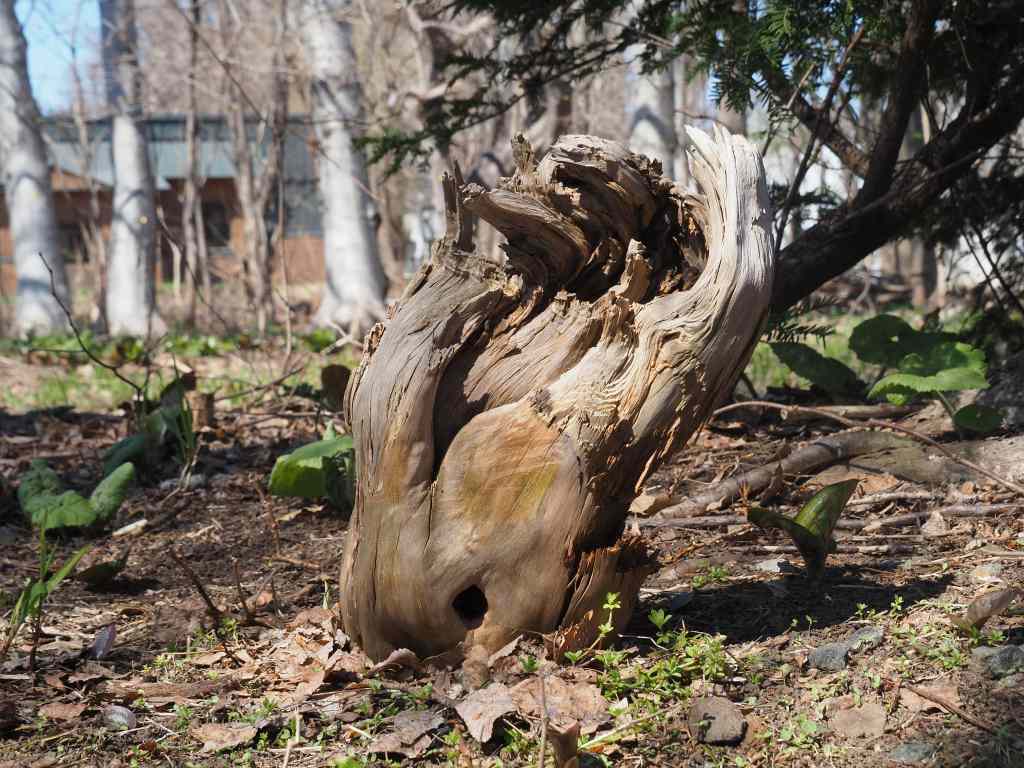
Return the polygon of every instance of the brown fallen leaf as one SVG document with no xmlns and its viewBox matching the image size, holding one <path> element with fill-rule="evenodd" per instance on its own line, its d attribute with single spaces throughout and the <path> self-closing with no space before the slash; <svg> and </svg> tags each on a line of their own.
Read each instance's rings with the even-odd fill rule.
<svg viewBox="0 0 1024 768">
<path fill-rule="evenodd" d="M 367 675 L 372 676 L 377 674 L 386 669 L 396 669 L 407 668 L 416 671 L 420 670 L 421 664 L 419 659 L 414 652 L 405 648 L 399 648 L 394 651 L 384 660 L 371 667 Z"/>
<path fill-rule="evenodd" d="M 427 733 L 441 726 L 444 722 L 444 718 L 436 712 L 428 711 L 404 711 L 395 716 L 391 722 L 391 730 L 374 741 L 368 749 L 368 753 L 388 753 L 401 754 L 409 758 L 419 757 L 429 745 L 431 740 Z"/>
<path fill-rule="evenodd" d="M 236 747 L 249 742 L 256 736 L 258 730 L 255 726 L 231 723 L 208 723 L 190 728 L 190 734 L 196 739 L 203 743 L 201 751 L 205 753 L 216 752 Z"/>
<path fill-rule="evenodd" d="M 944 711 L 942 706 L 931 700 L 927 699 L 902 686 L 899 693 L 899 704 L 911 712 Z M 962 704 L 956 684 L 947 679 L 934 681 L 927 685 L 918 685 L 917 688 L 925 692 L 930 693 L 955 706 L 961 706 Z"/>
<path fill-rule="evenodd" d="M 490 679 L 490 667 L 488 650 L 482 645 L 472 645 L 466 653 L 462 668 L 462 681 L 467 689 L 474 690 L 484 687 Z"/>
<path fill-rule="evenodd" d="M 838 734 L 847 738 L 864 738 L 882 736 L 887 716 L 884 709 L 879 703 L 871 702 L 858 707 L 838 710 L 830 719 L 831 726 Z"/>
<path fill-rule="evenodd" d="M 921 526 L 921 531 L 924 536 L 930 538 L 935 538 L 943 536 L 947 534 L 949 530 L 949 526 L 946 520 L 938 510 L 934 510 L 929 517 Z"/>
<path fill-rule="evenodd" d="M 989 619 L 1002 613 L 1020 596 L 1020 591 L 1015 588 L 1007 588 L 987 593 L 975 599 L 968 607 L 964 615 L 953 619 L 953 623 L 961 629 L 967 632 L 981 628 Z"/>
<path fill-rule="evenodd" d="M 509 690 L 504 684 L 496 683 L 473 692 L 456 706 L 456 711 L 465 723 L 470 734 L 481 743 L 489 741 L 493 734 L 494 724 L 499 718 L 516 710 L 516 706 L 510 695 Z"/>
<path fill-rule="evenodd" d="M 592 733 L 611 719 L 608 709 L 609 705 L 598 687 L 588 682 L 567 682 L 559 677 L 546 677 L 544 696 L 549 722 L 564 729 L 578 722 L 580 732 L 587 734 Z M 536 717 L 541 716 L 539 678 L 534 676 L 519 683 L 511 689 L 510 695 L 519 712 L 525 716 Z"/>
<path fill-rule="evenodd" d="M 78 719 L 88 706 L 86 703 L 70 703 L 52 702 L 39 708 L 38 714 L 50 720 L 59 721 L 70 721 Z"/>
</svg>

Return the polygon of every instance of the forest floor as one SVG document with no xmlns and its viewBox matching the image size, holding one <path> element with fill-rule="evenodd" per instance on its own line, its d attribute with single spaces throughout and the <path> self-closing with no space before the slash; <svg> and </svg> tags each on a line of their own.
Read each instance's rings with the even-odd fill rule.
<svg viewBox="0 0 1024 768">
<path fill-rule="evenodd" d="M 472 656 L 461 669 L 430 669 L 406 654 L 372 666 L 336 625 L 336 573 L 347 526 L 343 517 L 320 504 L 269 497 L 264 490 L 276 457 L 317 436 L 311 403 L 271 387 L 262 403 L 219 402 L 215 425 L 203 431 L 195 484 L 180 490 L 173 463 L 132 494 L 106 531 L 60 539 L 58 563 L 84 544 L 92 547 L 79 569 L 124 558 L 123 569 L 96 585 L 68 580 L 47 601 L 37 637 L 26 627 L 0 666 L 0 766 L 202 766 L 537 765 L 543 732 L 548 765 L 579 766 L 1024 766 L 1024 617 L 1011 609 L 992 618 L 981 631 L 963 632 L 952 623 L 975 598 L 998 589 L 1024 585 L 1024 519 L 1012 494 L 969 472 L 907 470 L 897 458 L 835 466 L 816 476 L 786 476 L 767 491 L 772 509 L 793 513 L 822 484 L 854 476 L 862 482 L 843 520 L 865 522 L 863 528 L 842 528 L 822 579 L 812 583 L 785 535 L 745 524 L 743 499 L 728 509 L 706 511 L 704 527 L 653 527 L 647 518 L 637 522 L 651 539 L 660 567 L 647 581 L 631 625 L 615 647 L 555 665 L 538 639 L 525 637 L 490 658 Z M 46 458 L 71 488 L 89 489 L 99 480 L 101 455 L 128 430 L 126 415 L 114 407 L 102 412 L 68 408 L 0 413 L 0 586 L 7 600 L 37 571 L 37 537 L 23 523 L 12 486 L 34 458 Z M 748 417 L 714 422 L 650 482 L 649 491 L 685 494 L 778 459 L 835 427 L 826 423 Z M 906 422 L 944 442 L 955 440 L 931 410 Z M 1024 477 L 1024 451 L 1006 465 L 1019 483 Z M 112 533 L 141 517 L 149 523 L 133 536 Z M 911 512 L 927 513 L 908 525 L 883 524 Z M 1002 434 L 985 442 L 1019 446 L 1021 438 Z M 935 452 L 924 451 L 918 469 L 935 464 Z M 974 517 L 932 511 L 974 508 Z"/>
</svg>

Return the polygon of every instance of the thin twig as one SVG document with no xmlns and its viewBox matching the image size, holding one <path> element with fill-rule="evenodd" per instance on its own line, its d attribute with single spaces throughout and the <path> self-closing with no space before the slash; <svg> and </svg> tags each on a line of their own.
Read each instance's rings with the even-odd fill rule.
<svg viewBox="0 0 1024 768">
<path fill-rule="evenodd" d="M 892 422 L 873 419 L 856 421 L 820 409 L 803 406 L 786 405 L 764 401 L 746 401 L 725 406 L 716 410 L 711 417 L 715 417 L 738 408 L 754 406 L 772 409 L 783 412 L 787 411 L 812 414 L 833 420 L 850 428 L 860 427 L 879 430 L 893 430 L 907 435 L 937 450 L 956 463 L 968 468 L 990 479 L 1017 494 L 1024 496 L 1024 487 L 995 473 L 988 470 L 976 463 L 957 455 L 933 439 L 917 431 Z"/>
<path fill-rule="evenodd" d="M 177 554 L 173 548 L 169 548 L 168 552 L 170 556 L 186 574 L 201 596 L 214 623 L 213 630 L 224 649 L 226 655 L 237 665 L 242 666 L 243 662 L 233 653 L 228 644 L 227 638 L 224 637 L 222 624 L 224 615 L 212 600 L 201 581 L 191 567 Z"/>
</svg>

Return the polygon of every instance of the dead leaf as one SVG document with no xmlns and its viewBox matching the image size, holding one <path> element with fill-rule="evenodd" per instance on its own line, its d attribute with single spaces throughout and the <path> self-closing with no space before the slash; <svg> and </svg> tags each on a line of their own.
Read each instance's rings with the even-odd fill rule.
<svg viewBox="0 0 1024 768">
<path fill-rule="evenodd" d="M 934 681 L 927 685 L 917 685 L 916 688 L 934 695 L 955 706 L 960 706 L 962 704 L 956 684 L 947 679 Z M 912 712 L 943 711 L 943 707 L 936 703 L 919 695 L 905 687 L 901 687 L 899 695 L 900 705 Z"/>
<path fill-rule="evenodd" d="M 515 650 L 522 636 L 517 636 L 504 646 L 490 655 L 488 662 L 490 666 L 494 666 L 495 662 L 512 654 Z"/>
<path fill-rule="evenodd" d="M 50 720 L 61 721 L 70 721 L 78 719 L 88 706 L 86 703 L 70 703 L 52 702 L 39 708 L 38 714 Z"/>
<path fill-rule="evenodd" d="M 975 599 L 969 606 L 964 615 L 953 619 L 954 624 L 968 633 L 973 629 L 979 629 L 992 617 L 1000 614 L 1007 609 L 1020 594 L 1019 590 L 1012 588 L 1007 588 L 987 593 Z"/>
<path fill-rule="evenodd" d="M 833 728 L 837 733 L 847 738 L 864 738 L 882 736 L 887 716 L 884 709 L 879 703 L 871 702 L 858 707 L 838 710 L 832 717 L 830 721 Z"/>
<path fill-rule="evenodd" d="M 334 614 L 329 610 L 320 606 L 306 609 L 297 614 L 287 626 L 288 629 L 294 630 L 307 625 L 317 626 L 326 629 L 332 636 L 334 632 Z"/>
<path fill-rule="evenodd" d="M 948 533 L 949 526 L 946 520 L 938 510 L 934 510 L 926 521 L 921 525 L 921 531 L 924 536 L 930 538 L 940 537 Z"/>
<path fill-rule="evenodd" d="M 116 623 L 110 623 L 98 630 L 92 644 L 85 650 L 84 654 L 86 658 L 97 659 L 103 659 L 110 651 L 116 639 Z"/>
<path fill-rule="evenodd" d="M 441 726 L 444 722 L 444 718 L 436 712 L 428 711 L 404 711 L 392 718 L 391 731 L 377 738 L 367 750 L 371 753 L 390 753 L 401 754 L 411 758 L 419 757 L 429 745 L 431 740 L 427 733 Z"/>
<path fill-rule="evenodd" d="M 49 686 L 58 690 L 66 690 L 67 686 L 66 687 L 58 674 L 46 674 L 43 679 Z"/>
<path fill-rule="evenodd" d="M 227 657 L 224 651 L 214 651 L 212 652 L 206 652 L 193 655 L 189 660 L 192 665 L 202 667 L 207 667 L 212 666 Z"/>
<path fill-rule="evenodd" d="M 580 731 L 585 734 L 592 733 L 611 719 L 607 703 L 597 686 L 587 682 L 567 682 L 559 677 L 545 677 L 544 682 L 544 698 L 549 721 L 564 728 L 579 722 Z M 511 689 L 510 695 L 519 712 L 525 716 L 540 717 L 540 679 L 536 675 L 519 683 Z"/>
<path fill-rule="evenodd" d="M 394 668 L 396 669 L 407 668 L 417 671 L 421 668 L 421 663 L 415 653 L 408 649 L 401 648 L 394 651 L 383 661 L 378 663 L 369 669 L 368 676 L 373 676 L 386 669 Z"/>
<path fill-rule="evenodd" d="M 493 734 L 494 723 L 501 717 L 516 710 L 516 706 L 507 687 L 500 683 L 494 683 L 488 687 L 474 691 L 456 706 L 456 711 L 465 723 L 470 734 L 481 743 L 489 741 Z"/>
<path fill-rule="evenodd" d="M 467 650 L 462 668 L 462 680 L 467 689 L 473 690 L 483 687 L 490 679 L 489 655 L 486 648 L 481 645 L 473 645 Z"/>
<path fill-rule="evenodd" d="M 116 674 L 105 666 L 91 662 L 84 665 L 82 669 L 72 674 L 68 679 L 68 683 L 88 683 L 103 679 L 112 679 Z"/>
<path fill-rule="evenodd" d="M 192 727 L 189 733 L 196 739 L 203 742 L 202 753 L 216 752 L 236 747 L 249 742 L 256 736 L 257 730 L 255 726 L 231 723 L 227 724 L 215 723 L 209 723 Z"/>
</svg>

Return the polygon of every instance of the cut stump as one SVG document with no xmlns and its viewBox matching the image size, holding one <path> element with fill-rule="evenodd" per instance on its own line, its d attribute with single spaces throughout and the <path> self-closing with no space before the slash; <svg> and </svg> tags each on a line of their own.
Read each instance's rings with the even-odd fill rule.
<svg viewBox="0 0 1024 768">
<path fill-rule="evenodd" d="M 775 263 L 770 231 L 771 214 L 760 157 L 748 141 L 720 130 L 713 137 L 690 128 L 690 166 L 702 193 L 686 193 L 662 175 L 660 165 L 613 142 L 589 136 L 563 136 L 538 164 L 524 140 L 515 143 L 516 172 L 491 191 L 463 182 L 457 170 L 443 177 L 447 232 L 397 304 L 367 338 L 364 356 L 346 391 L 345 414 L 356 445 L 357 499 L 341 567 L 341 611 L 345 630 L 376 660 L 403 646 L 426 658 L 478 644 L 494 651 L 520 632 L 546 633 L 560 652 L 590 644 L 608 617 L 602 607 L 609 591 L 620 595 L 612 620 L 618 630 L 628 618 L 651 561 L 641 538 L 623 533 L 628 506 L 646 476 L 701 425 L 747 363 L 767 315 Z M 490 223 L 507 238 L 500 262 L 474 251 L 474 217 Z"/>
</svg>

